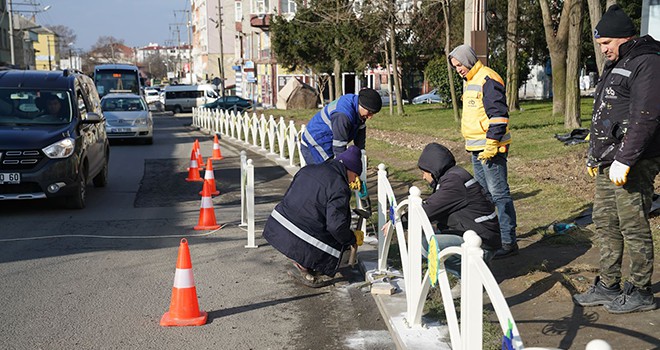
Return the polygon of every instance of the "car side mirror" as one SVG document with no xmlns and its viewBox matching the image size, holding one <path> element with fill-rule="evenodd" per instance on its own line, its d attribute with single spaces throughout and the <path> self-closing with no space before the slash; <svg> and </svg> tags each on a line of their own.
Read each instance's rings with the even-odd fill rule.
<svg viewBox="0 0 660 350">
<path fill-rule="evenodd" d="M 82 119 L 81 123 L 86 124 L 95 124 L 103 122 L 105 119 L 103 116 L 93 112 L 88 112 L 87 115 L 86 119 Z"/>
</svg>

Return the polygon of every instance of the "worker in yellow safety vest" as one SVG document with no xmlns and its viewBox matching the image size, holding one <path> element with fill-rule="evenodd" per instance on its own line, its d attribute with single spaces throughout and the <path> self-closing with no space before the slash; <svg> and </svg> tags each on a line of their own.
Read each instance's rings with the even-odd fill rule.
<svg viewBox="0 0 660 350">
<path fill-rule="evenodd" d="M 452 65 L 460 76 L 467 81 L 463 95 L 463 108 L 461 128 L 466 144 L 466 149 L 471 155 L 475 178 L 488 193 L 487 197 L 496 205 L 501 232 L 502 248 L 495 253 L 495 259 L 518 254 L 518 248 L 516 234 L 516 214 L 507 179 L 507 159 L 511 136 L 508 125 L 509 119 L 504 83 L 501 77 L 495 71 L 479 62 L 474 51 L 469 45 L 460 45 L 451 52 L 448 57 Z"/>
</svg>

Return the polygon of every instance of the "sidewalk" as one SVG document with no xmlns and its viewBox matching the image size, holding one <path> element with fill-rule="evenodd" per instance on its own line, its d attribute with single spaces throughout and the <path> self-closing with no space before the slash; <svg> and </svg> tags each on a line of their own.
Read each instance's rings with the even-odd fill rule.
<svg viewBox="0 0 660 350">
<path fill-rule="evenodd" d="M 398 349 L 402 350 L 409 349 L 452 349 L 449 345 L 449 335 L 447 325 L 440 325 L 437 321 L 423 322 L 422 326 L 409 327 L 406 318 L 406 295 L 402 278 L 394 278 L 391 282 L 396 289 L 393 295 L 372 295 Z M 378 247 L 377 238 L 373 236 L 367 236 L 364 243 L 358 251 L 358 259 L 362 273 L 368 278 L 367 272 L 376 269 L 378 257 Z M 281 159 L 275 154 L 270 154 L 256 146 L 251 145 L 226 137 L 221 140 L 230 143 L 234 146 L 256 154 L 271 161 L 280 166 L 292 176 L 300 169 L 296 166 L 290 166 L 289 162 Z M 248 159 L 252 157 L 248 154 Z"/>
</svg>

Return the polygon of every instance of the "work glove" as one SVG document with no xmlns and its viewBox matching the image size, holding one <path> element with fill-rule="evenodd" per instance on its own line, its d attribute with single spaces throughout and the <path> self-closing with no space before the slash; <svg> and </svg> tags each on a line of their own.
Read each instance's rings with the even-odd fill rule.
<svg viewBox="0 0 660 350">
<path fill-rule="evenodd" d="M 596 177 L 598 173 L 598 166 L 595 167 L 587 166 L 587 172 L 591 178 Z"/>
<path fill-rule="evenodd" d="M 623 186 L 627 181 L 627 176 L 631 167 L 617 161 L 614 161 L 611 166 L 609 172 L 609 178 L 615 185 L 619 186 Z"/>
<path fill-rule="evenodd" d="M 361 246 L 363 244 L 364 240 L 364 232 L 360 230 L 354 230 L 353 232 L 355 236 L 356 240 L 356 244 L 357 246 Z"/>
<path fill-rule="evenodd" d="M 483 162 L 487 161 L 491 159 L 498 153 L 499 149 L 499 141 L 492 139 L 487 139 L 486 141 L 486 145 L 483 151 L 478 154 L 478 159 L 482 161 Z"/>
</svg>

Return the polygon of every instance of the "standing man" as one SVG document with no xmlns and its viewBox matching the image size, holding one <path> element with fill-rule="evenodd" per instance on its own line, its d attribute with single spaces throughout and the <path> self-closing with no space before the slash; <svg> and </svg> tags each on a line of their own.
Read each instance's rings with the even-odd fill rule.
<svg viewBox="0 0 660 350">
<path fill-rule="evenodd" d="M 350 227 L 351 222 L 350 201 L 352 191 L 360 188 L 359 176 L 362 172 L 361 151 L 357 146 L 350 146 L 346 151 L 335 158 L 320 164 L 314 164 L 301 168 L 294 177 L 282 200 L 275 208 L 268 219 L 264 228 L 263 237 L 275 248 L 293 261 L 295 266 L 287 273 L 300 283 L 308 287 L 317 288 L 325 285 L 322 275 L 333 277 L 339 266 L 341 254 L 352 245 L 360 244 L 363 237 L 362 231 L 353 231 Z"/>
<path fill-rule="evenodd" d="M 593 218 L 600 247 L 600 270 L 593 286 L 584 293 L 573 296 L 574 303 L 583 306 L 603 305 L 610 313 L 623 313 L 652 310 L 656 307 L 651 289 L 654 253 L 652 233 L 649 224 L 648 213 L 651 205 L 655 178 L 660 171 L 660 44 L 650 36 L 636 37 L 636 30 L 632 21 L 618 5 L 611 5 L 595 28 L 594 36 L 607 60 L 596 90 L 590 135 L 587 168 L 590 175 L 597 179 L 593 209 Z M 621 291 L 621 267 L 625 241 L 631 260 L 631 274 Z"/>
<path fill-rule="evenodd" d="M 479 183 L 488 193 L 488 197 L 496 206 L 501 233 L 502 247 L 495 253 L 495 259 L 518 254 L 518 248 L 516 234 L 517 223 L 515 210 L 508 183 L 507 159 L 511 136 L 508 125 L 509 119 L 503 80 L 497 73 L 477 60 L 474 50 L 469 45 L 459 45 L 449 55 L 450 62 L 460 76 L 467 81 L 466 88 L 463 94 L 463 107 L 461 131 L 466 143 L 466 150 L 470 152 L 474 171 L 474 176 Z"/>
<path fill-rule="evenodd" d="M 365 88 L 360 91 L 358 95 L 352 94 L 347 94 L 332 102 L 316 113 L 307 125 L 302 138 L 301 152 L 307 164 L 318 164 L 337 156 L 345 151 L 349 142 L 353 141 L 354 145 L 361 149 L 365 149 L 366 137 L 366 121 L 381 110 L 382 100 L 379 94 L 371 88 Z"/>
</svg>

